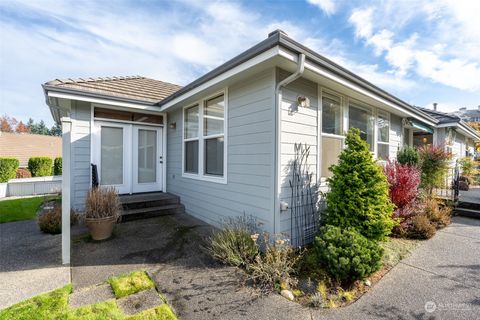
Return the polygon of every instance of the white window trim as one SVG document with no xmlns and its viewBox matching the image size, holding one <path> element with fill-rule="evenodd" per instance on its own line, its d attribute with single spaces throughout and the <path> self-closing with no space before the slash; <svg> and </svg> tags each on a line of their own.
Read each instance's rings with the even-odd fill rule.
<svg viewBox="0 0 480 320">
<path fill-rule="evenodd" d="M 224 88 L 224 89 L 197 101 L 182 108 L 182 177 L 216 183 L 227 184 L 227 168 L 228 164 L 227 160 L 228 148 L 228 143 L 227 139 L 228 135 L 228 88 Z M 204 108 L 206 101 L 219 96 L 224 95 L 224 130 L 223 134 L 217 134 L 204 136 Z M 206 139 L 218 138 L 223 136 L 224 140 L 223 176 L 217 176 L 205 174 L 204 169 L 205 156 L 204 143 Z M 198 104 L 199 110 L 199 116 L 198 137 L 194 138 L 185 139 L 185 110 Z M 198 141 L 198 174 L 185 172 L 185 142 L 189 141 Z"/>
</svg>

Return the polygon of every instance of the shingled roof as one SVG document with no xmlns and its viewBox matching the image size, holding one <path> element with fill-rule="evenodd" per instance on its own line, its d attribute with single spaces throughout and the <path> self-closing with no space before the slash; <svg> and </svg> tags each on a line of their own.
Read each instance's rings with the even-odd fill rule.
<svg viewBox="0 0 480 320">
<path fill-rule="evenodd" d="M 426 109 L 428 108 L 416 107 L 433 117 L 439 121 L 438 124 L 451 123 L 453 123 L 460 122 L 461 118 L 459 116 L 452 114 L 441 112 L 436 110 Z"/>
<path fill-rule="evenodd" d="M 59 88 L 114 97 L 131 99 L 154 104 L 159 102 L 179 90 L 181 86 L 140 76 L 125 76 L 121 77 L 102 77 L 88 78 L 66 79 L 58 79 L 45 83 L 43 87 L 50 88 Z"/>
</svg>

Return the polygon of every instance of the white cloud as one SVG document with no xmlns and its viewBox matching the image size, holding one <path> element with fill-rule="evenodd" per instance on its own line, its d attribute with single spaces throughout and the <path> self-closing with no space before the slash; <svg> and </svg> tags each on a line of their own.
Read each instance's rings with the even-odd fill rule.
<svg viewBox="0 0 480 320">
<path fill-rule="evenodd" d="M 365 41 L 366 45 L 372 47 L 374 53 L 378 56 L 385 54 L 385 60 L 392 68 L 392 72 L 399 78 L 407 77 L 411 73 L 441 84 L 462 90 L 471 91 L 480 91 L 480 20 L 476 18 L 476 14 L 480 9 L 480 2 L 470 1 L 436 0 L 433 6 L 431 2 L 400 2 L 391 0 L 384 6 L 353 9 L 348 22 L 354 26 L 356 36 Z M 411 20 L 415 25 L 418 31 L 410 34 L 404 32 L 404 28 Z M 428 22 L 419 22 L 420 18 Z M 392 2 L 396 5 L 393 11 Z M 424 27 L 428 32 L 422 32 Z M 405 40 L 395 40 L 401 37 Z"/>
<path fill-rule="evenodd" d="M 322 10 L 328 15 L 335 13 L 336 9 L 336 5 L 334 1 L 332 0 L 307 0 L 307 2 L 311 4 L 316 6 Z"/>
<path fill-rule="evenodd" d="M 348 21 L 355 26 L 355 33 L 356 37 L 361 38 L 369 39 L 372 35 L 373 29 L 373 22 L 372 24 L 374 8 L 372 7 L 368 7 L 370 8 L 355 9 L 350 16 Z"/>
</svg>

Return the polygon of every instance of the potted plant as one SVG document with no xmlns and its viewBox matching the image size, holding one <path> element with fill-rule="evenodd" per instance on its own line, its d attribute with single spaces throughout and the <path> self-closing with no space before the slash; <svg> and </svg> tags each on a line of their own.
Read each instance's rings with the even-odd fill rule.
<svg viewBox="0 0 480 320">
<path fill-rule="evenodd" d="M 113 187 L 95 187 L 90 189 L 87 195 L 85 210 L 85 222 L 89 230 L 93 240 L 104 240 L 109 238 L 113 231 L 114 226 L 120 218 L 121 212 L 121 204 L 116 189 Z"/>
</svg>

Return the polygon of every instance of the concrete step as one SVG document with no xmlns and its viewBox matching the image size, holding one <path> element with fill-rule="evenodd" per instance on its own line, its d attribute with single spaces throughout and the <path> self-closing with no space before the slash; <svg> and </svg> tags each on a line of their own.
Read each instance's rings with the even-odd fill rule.
<svg viewBox="0 0 480 320">
<path fill-rule="evenodd" d="M 455 208 L 454 213 L 460 216 L 468 217 L 473 218 L 480 219 L 480 210 L 463 208 L 457 208 L 459 207 Z"/>
<path fill-rule="evenodd" d="M 178 204 L 173 204 L 158 206 L 130 209 L 124 210 L 122 214 L 122 221 L 129 221 L 137 219 L 150 218 L 164 215 L 181 214 L 185 212 L 185 208 L 183 204 L 177 203 Z"/>
</svg>

